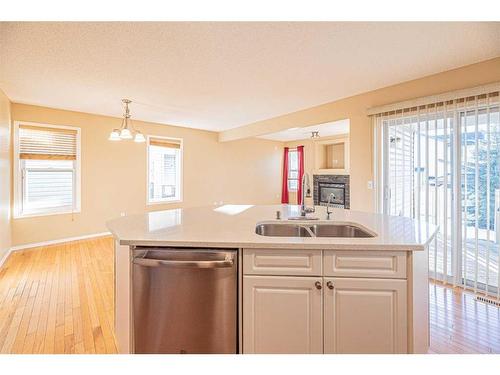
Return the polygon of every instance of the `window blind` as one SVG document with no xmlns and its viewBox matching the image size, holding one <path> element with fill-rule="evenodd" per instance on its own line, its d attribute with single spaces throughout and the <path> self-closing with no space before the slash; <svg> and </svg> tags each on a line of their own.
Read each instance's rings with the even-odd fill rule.
<svg viewBox="0 0 500 375">
<path fill-rule="evenodd" d="M 379 195 L 384 213 L 411 217 L 439 225 L 440 231 L 430 245 L 429 252 L 431 276 L 436 279 L 495 295 L 500 299 L 500 241 L 500 180 L 500 97 L 498 91 L 487 91 L 474 95 L 450 99 L 451 95 L 442 95 L 446 100 L 425 104 L 414 101 L 403 102 L 399 109 L 386 106 L 373 116 L 377 143 L 374 148 L 379 152 L 380 168 L 376 165 L 380 190 Z M 431 100 L 423 98 L 421 102 Z"/>
<path fill-rule="evenodd" d="M 77 150 L 77 131 L 70 129 L 53 128 L 27 125 L 19 125 L 19 159 L 50 160 L 76 160 Z"/>
<path fill-rule="evenodd" d="M 167 139 L 154 138 L 150 138 L 150 145 L 154 146 L 178 149 L 180 148 L 180 141 L 173 140 Z"/>
</svg>

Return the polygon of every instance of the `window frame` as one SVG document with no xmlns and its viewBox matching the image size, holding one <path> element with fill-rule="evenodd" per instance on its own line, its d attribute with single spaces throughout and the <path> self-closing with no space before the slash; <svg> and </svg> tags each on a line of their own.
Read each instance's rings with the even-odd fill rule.
<svg viewBox="0 0 500 375">
<path fill-rule="evenodd" d="M 48 124 L 42 123 L 23 121 L 14 121 L 13 160 L 13 193 L 14 197 L 13 218 L 17 219 L 66 214 L 81 213 L 81 128 L 76 126 Z M 63 206 L 40 210 L 36 212 L 23 213 L 24 193 L 24 188 L 23 173 L 25 168 L 22 168 L 20 156 L 19 133 L 20 125 L 27 125 L 36 127 L 60 129 L 64 129 L 76 131 L 76 160 L 74 160 L 74 168 L 72 169 L 74 176 L 74 187 L 73 191 L 74 197 L 74 202 L 73 207 Z"/>
<path fill-rule="evenodd" d="M 288 164 L 287 187 L 289 192 L 298 192 L 299 180 L 298 174 L 299 170 L 298 149 L 296 148 L 290 148 L 288 152 L 289 152 L 288 159 Z M 290 174 L 292 170 L 291 167 L 290 169 L 291 159 L 290 154 L 293 152 L 297 154 L 297 168 L 296 170 L 294 169 L 293 171 L 297 172 L 297 178 L 290 178 Z M 294 189 L 290 188 L 290 181 L 294 181 L 293 180 L 297 181 L 297 188 Z"/>
<path fill-rule="evenodd" d="M 183 201 L 183 189 L 184 185 L 183 176 L 184 178 L 183 169 L 183 151 L 184 143 L 182 138 L 168 137 L 164 136 L 148 135 L 146 137 L 146 206 L 163 205 L 163 204 L 182 203 Z M 151 201 L 149 193 L 150 179 L 150 175 L 149 171 L 150 161 L 149 153 L 150 141 L 152 139 L 156 139 L 167 140 L 177 142 L 180 144 L 179 153 L 179 193 L 178 197 L 172 198 L 166 198 L 161 200 L 157 200 Z"/>
</svg>

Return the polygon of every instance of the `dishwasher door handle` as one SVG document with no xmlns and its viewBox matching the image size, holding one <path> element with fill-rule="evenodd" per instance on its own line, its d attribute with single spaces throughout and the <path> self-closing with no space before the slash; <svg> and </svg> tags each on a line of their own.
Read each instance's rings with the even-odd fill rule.
<svg viewBox="0 0 500 375">
<path fill-rule="evenodd" d="M 172 267 L 195 268 L 223 268 L 232 267 L 234 263 L 234 259 L 232 257 L 228 257 L 224 260 L 202 260 L 198 261 L 194 260 L 163 260 L 144 258 L 134 258 L 133 263 L 141 266 L 150 267 Z"/>
</svg>

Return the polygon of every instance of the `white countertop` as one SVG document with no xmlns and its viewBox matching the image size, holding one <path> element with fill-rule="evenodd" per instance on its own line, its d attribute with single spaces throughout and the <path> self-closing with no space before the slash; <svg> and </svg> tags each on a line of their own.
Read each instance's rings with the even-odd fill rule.
<svg viewBox="0 0 500 375">
<path fill-rule="evenodd" d="M 112 220 L 107 223 L 109 229 L 122 245 L 159 246 L 243 248 L 272 248 L 370 250 L 399 250 L 408 251 L 423 250 L 433 238 L 437 230 L 435 225 L 407 218 L 340 209 L 334 209 L 329 223 L 354 223 L 378 235 L 371 238 L 332 238 L 268 237 L 255 234 L 256 223 L 263 222 L 276 221 L 276 210 L 281 211 L 281 222 L 285 222 L 290 217 L 299 215 L 299 205 L 274 205 L 262 206 L 240 205 L 225 205 L 218 207 L 198 207 L 157 211 L 144 214 L 127 216 Z M 310 224 L 325 222 L 326 212 L 325 207 L 316 206 L 316 212 L 308 215 L 320 218 L 320 220 L 306 221 Z M 303 223 L 295 220 L 290 223 Z"/>
</svg>

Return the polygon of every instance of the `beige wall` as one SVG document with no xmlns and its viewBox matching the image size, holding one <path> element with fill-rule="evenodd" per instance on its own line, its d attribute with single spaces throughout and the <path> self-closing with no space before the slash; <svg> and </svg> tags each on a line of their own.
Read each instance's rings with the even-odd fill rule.
<svg viewBox="0 0 500 375">
<path fill-rule="evenodd" d="M 382 105 L 476 86 L 500 81 L 500 57 L 494 59 L 414 80 L 307 109 L 220 133 L 218 138 L 222 141 L 227 141 L 266 134 L 283 130 L 291 127 L 306 126 L 350 118 L 350 171 L 351 193 L 351 208 L 355 210 L 372 211 L 374 207 L 373 190 L 369 190 L 367 186 L 368 181 L 373 179 L 372 131 L 370 118 L 366 114 L 367 109 Z"/>
<path fill-rule="evenodd" d="M 10 157 L 10 101 L 0 89 L 0 264 L 11 246 L 11 227 L 9 211 L 10 203 L 10 179 L 11 173 L 10 164 L 11 166 Z"/>
<path fill-rule="evenodd" d="M 110 131 L 120 125 L 120 119 L 97 115 L 12 103 L 12 120 L 76 126 L 81 128 L 82 140 L 82 213 L 14 219 L 12 225 L 12 241 L 14 245 L 78 236 L 106 231 L 105 222 L 123 213 L 130 214 L 180 207 L 210 205 L 215 202 L 234 203 L 271 204 L 280 203 L 282 143 L 264 140 L 251 139 L 219 144 L 217 133 L 135 121 L 134 125 L 146 134 L 176 137 L 184 139 L 183 176 L 183 203 L 146 206 L 146 145 L 132 142 L 111 142 L 107 140 Z"/>
</svg>

